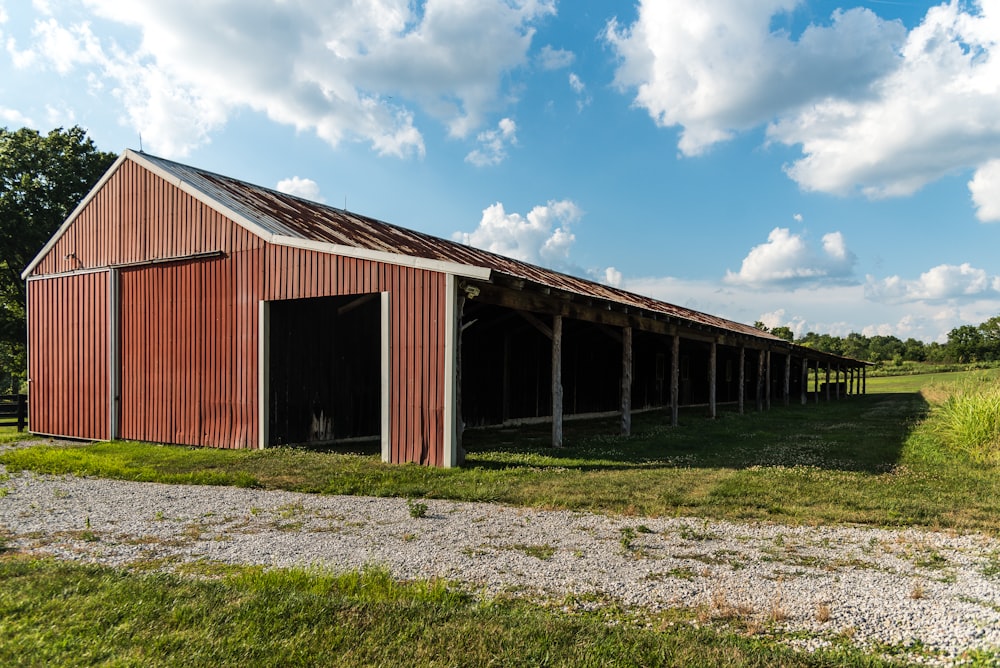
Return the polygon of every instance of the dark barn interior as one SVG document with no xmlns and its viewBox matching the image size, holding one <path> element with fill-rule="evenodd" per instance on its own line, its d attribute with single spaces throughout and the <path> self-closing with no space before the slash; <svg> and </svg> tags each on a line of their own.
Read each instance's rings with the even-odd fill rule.
<svg viewBox="0 0 1000 668">
<path fill-rule="evenodd" d="M 270 335 L 268 416 L 270 425 L 269 445 L 292 444 L 322 444 L 350 438 L 378 436 L 380 411 L 380 308 L 377 294 L 357 296 L 324 297 L 274 301 L 270 303 Z"/>
</svg>

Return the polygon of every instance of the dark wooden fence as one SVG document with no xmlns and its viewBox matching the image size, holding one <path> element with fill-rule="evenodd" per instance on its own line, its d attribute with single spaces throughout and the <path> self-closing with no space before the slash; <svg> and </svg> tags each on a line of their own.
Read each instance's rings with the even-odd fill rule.
<svg viewBox="0 0 1000 668">
<path fill-rule="evenodd" d="M 28 407 L 28 399 L 27 395 L 21 394 L 13 394 L 11 395 L 0 395 L 0 426 L 16 426 L 19 432 L 23 431 L 27 425 Z"/>
</svg>

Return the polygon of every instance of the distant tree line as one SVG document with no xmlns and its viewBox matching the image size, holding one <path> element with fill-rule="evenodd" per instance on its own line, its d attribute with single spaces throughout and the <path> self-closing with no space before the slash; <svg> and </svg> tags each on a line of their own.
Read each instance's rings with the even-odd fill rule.
<svg viewBox="0 0 1000 668">
<path fill-rule="evenodd" d="M 928 343 L 912 338 L 902 340 L 894 336 L 877 335 L 870 337 L 857 333 L 851 333 L 844 337 L 809 332 L 797 339 L 790 328 L 782 326 L 770 328 L 758 321 L 754 326 L 791 342 L 817 350 L 868 362 L 901 364 L 905 362 L 945 364 L 964 364 L 982 362 L 1000 362 L 1000 316 L 995 316 L 977 326 L 965 325 L 950 330 L 946 343 L 932 342 Z"/>
</svg>

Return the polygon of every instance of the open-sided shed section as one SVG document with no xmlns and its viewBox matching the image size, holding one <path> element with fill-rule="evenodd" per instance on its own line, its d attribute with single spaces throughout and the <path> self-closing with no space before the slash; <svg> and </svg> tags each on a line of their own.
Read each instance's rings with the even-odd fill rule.
<svg viewBox="0 0 1000 668">
<path fill-rule="evenodd" d="M 28 283 L 30 426 L 37 433 L 89 439 L 124 438 L 203 446 L 241 448 L 377 437 L 385 460 L 447 466 L 460 463 L 463 428 L 549 419 L 558 445 L 564 416 L 618 413 L 626 433 L 633 410 L 672 406 L 704 405 L 709 416 L 723 403 L 765 409 L 774 400 L 790 402 L 864 392 L 863 363 L 804 349 L 753 328 L 140 153 L 126 151 L 22 274 Z"/>
</svg>

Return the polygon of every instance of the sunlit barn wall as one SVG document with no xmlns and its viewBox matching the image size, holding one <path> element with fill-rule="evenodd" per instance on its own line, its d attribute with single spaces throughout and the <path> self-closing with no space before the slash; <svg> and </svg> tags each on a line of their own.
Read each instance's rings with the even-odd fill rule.
<svg viewBox="0 0 1000 668">
<path fill-rule="evenodd" d="M 141 166 L 126 160 L 99 190 L 35 268 L 32 275 L 32 430 L 82 438 L 109 438 L 109 361 L 113 356 L 108 336 L 110 272 L 43 278 L 55 274 L 116 265 L 120 293 L 118 321 L 121 389 L 117 436 L 124 438 L 215 447 L 256 447 L 258 440 L 258 301 L 385 292 L 390 293 L 390 460 L 442 465 L 444 441 L 444 358 L 445 274 L 270 244 Z M 83 375 L 72 377 L 64 365 L 75 358 Z M 183 258 L 218 251 L 218 257 Z M 45 327 L 54 319 L 63 324 L 59 328 Z"/>
</svg>

